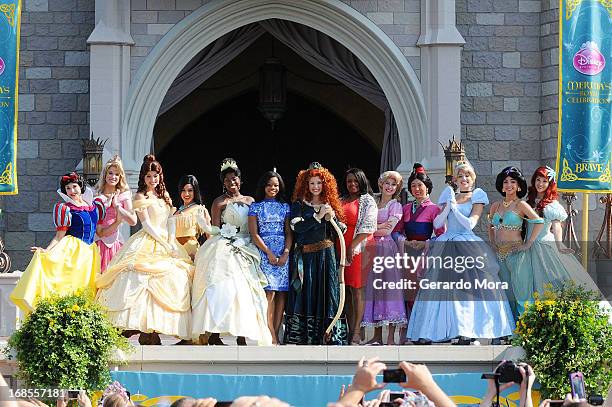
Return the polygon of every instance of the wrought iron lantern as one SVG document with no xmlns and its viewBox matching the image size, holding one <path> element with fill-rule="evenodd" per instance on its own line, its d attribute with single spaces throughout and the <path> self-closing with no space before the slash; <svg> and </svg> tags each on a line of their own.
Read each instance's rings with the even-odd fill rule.
<svg viewBox="0 0 612 407">
<path fill-rule="evenodd" d="M 454 174 L 454 169 L 458 162 L 466 160 L 465 149 L 461 142 L 457 143 L 454 134 L 451 140 L 450 138 L 448 145 L 446 147 L 440 143 L 442 147 L 444 152 L 446 169 L 445 174 L 445 182 L 450 185 L 452 185 L 452 179 Z"/>
<path fill-rule="evenodd" d="M 260 69 L 259 86 L 259 100 L 258 109 L 267 120 L 271 123 L 272 128 L 274 130 L 275 122 L 281 118 L 286 110 L 286 70 L 278 58 L 271 57 L 266 60 Z"/>
<path fill-rule="evenodd" d="M 85 179 L 90 186 L 94 186 L 97 182 L 102 170 L 102 157 L 105 144 L 107 140 L 94 139 L 93 133 L 92 131 L 90 138 L 82 141 L 83 153 L 83 175 Z"/>
</svg>

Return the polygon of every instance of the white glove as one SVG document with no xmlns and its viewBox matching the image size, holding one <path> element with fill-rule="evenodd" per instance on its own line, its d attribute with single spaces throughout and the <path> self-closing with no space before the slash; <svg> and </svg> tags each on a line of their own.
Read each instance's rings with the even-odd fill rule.
<svg viewBox="0 0 612 407">
<path fill-rule="evenodd" d="M 444 209 L 434 218 L 433 224 L 434 228 L 438 229 L 443 227 L 445 224 L 449 213 L 451 209 L 451 203 L 449 199 L 445 205 Z M 453 196 L 454 198 L 454 193 Z"/>
<path fill-rule="evenodd" d="M 452 208 L 454 214 L 459 223 L 465 228 L 469 230 L 471 230 L 476 226 L 477 222 L 477 221 L 469 217 L 464 216 L 458 209 L 455 203 Z"/>
<path fill-rule="evenodd" d="M 142 229 L 154 239 L 162 245 L 168 252 L 172 252 L 172 248 L 171 246 L 162 236 L 151 224 L 150 221 L 146 220 L 145 221 L 141 221 L 142 227 Z"/>
</svg>

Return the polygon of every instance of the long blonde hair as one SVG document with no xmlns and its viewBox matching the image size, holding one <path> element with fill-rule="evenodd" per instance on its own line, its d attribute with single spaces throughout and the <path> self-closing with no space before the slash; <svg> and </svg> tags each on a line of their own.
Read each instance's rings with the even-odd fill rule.
<svg viewBox="0 0 612 407">
<path fill-rule="evenodd" d="M 95 186 L 98 193 L 103 193 L 106 182 L 105 180 L 108 173 L 111 167 L 115 167 L 119 173 L 119 180 L 115 188 L 121 193 L 129 190 L 129 185 L 127 184 L 126 175 L 120 157 L 117 155 L 115 155 L 105 164 L 103 168 L 98 181 Z"/>
</svg>

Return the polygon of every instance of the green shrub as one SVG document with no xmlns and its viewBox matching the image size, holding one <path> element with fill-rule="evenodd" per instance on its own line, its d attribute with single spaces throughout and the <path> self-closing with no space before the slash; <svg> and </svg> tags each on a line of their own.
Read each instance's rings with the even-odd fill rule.
<svg viewBox="0 0 612 407">
<path fill-rule="evenodd" d="M 7 351 L 15 350 L 20 376 L 33 388 L 53 388 L 99 390 L 104 389 L 111 381 L 109 367 L 115 349 L 128 351 L 130 346 L 126 338 L 121 336 L 119 330 L 112 326 L 101 307 L 85 294 L 78 292 L 71 295 L 61 297 L 55 296 L 41 300 L 37 305 L 36 310 L 27 317 L 20 329 L 15 332 L 9 340 Z"/>
<path fill-rule="evenodd" d="M 542 398 L 561 399 L 570 392 L 570 388 L 568 376 L 570 372 L 580 371 L 584 374 L 587 394 L 605 394 L 612 379 L 612 326 L 609 322 L 607 313 L 600 309 L 598 296 L 570 282 L 551 291 L 545 291 L 542 297 L 535 294 L 535 303 L 528 304 L 524 313 L 520 316 L 515 333 L 514 344 L 523 347 L 526 353 L 526 360 L 534 369 L 541 387 Z"/>
</svg>

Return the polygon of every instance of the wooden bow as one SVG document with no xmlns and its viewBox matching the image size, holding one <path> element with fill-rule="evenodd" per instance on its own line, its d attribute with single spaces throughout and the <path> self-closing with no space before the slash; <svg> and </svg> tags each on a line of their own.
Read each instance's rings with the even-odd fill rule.
<svg viewBox="0 0 612 407">
<path fill-rule="evenodd" d="M 346 260 L 346 247 L 343 234 L 335 218 L 330 220 L 330 222 L 338 236 L 340 247 L 340 263 L 338 271 L 340 295 L 339 303 L 337 312 L 333 319 L 325 331 L 324 339 L 327 344 L 331 338 L 331 332 L 334 326 L 340 318 L 344 308 L 345 302 L 345 294 L 344 271 Z"/>
</svg>

